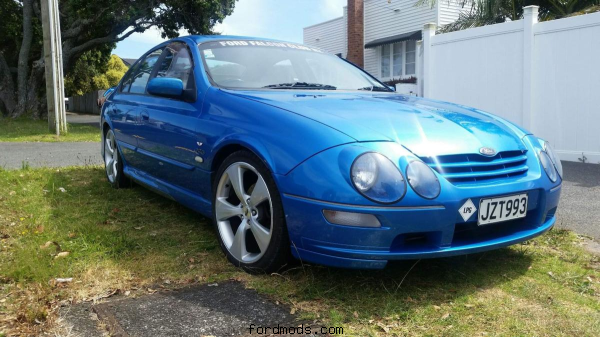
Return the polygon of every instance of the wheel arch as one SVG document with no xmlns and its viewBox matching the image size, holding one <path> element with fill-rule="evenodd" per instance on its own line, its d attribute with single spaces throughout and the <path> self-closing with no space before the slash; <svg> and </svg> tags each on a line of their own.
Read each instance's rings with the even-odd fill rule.
<svg viewBox="0 0 600 337">
<path fill-rule="evenodd" d="M 255 146 L 247 142 L 239 141 L 230 141 L 224 142 L 219 145 L 215 151 L 210 164 L 210 169 L 212 173 L 213 179 L 220 166 L 228 156 L 238 151 L 246 151 L 253 154 L 257 158 L 265 165 L 272 175 L 275 174 L 273 167 L 268 159 L 268 155 L 266 156 Z"/>
</svg>

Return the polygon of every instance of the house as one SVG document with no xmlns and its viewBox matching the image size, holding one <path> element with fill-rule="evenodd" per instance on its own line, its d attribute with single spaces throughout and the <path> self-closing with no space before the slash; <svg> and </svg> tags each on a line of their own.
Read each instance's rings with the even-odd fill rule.
<svg viewBox="0 0 600 337">
<path fill-rule="evenodd" d="M 125 58 L 121 58 L 120 56 L 120 58 L 125 65 L 129 68 L 139 59 Z"/>
<path fill-rule="evenodd" d="M 446 0 L 437 0 L 433 7 L 428 5 L 420 6 L 416 5 L 417 0 L 348 0 L 348 5 L 344 7 L 343 16 L 338 18 L 304 28 L 303 35 L 304 44 L 316 47 L 345 58 L 364 69 L 382 81 L 394 83 L 400 80 L 407 82 L 415 82 L 420 72 L 419 48 L 422 37 L 422 29 L 426 23 L 435 23 L 438 27 L 452 22 L 457 19 L 462 8 L 457 2 Z M 420 92 L 416 84 L 408 89 L 414 93 Z"/>
</svg>

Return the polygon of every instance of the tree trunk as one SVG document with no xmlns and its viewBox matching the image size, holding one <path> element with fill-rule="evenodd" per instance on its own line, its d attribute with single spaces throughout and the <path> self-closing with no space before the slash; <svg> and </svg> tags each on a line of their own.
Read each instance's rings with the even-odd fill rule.
<svg viewBox="0 0 600 337">
<path fill-rule="evenodd" d="M 33 11 L 33 0 L 23 0 L 23 35 L 21 47 L 19 52 L 17 76 L 17 91 L 18 103 L 16 108 L 12 114 L 13 118 L 20 116 L 27 110 L 28 96 L 28 89 L 29 59 L 30 52 L 33 35 L 32 21 Z"/>
<path fill-rule="evenodd" d="M 8 115 L 14 110 L 16 106 L 14 86 L 12 76 L 9 67 L 3 54 L 0 52 L 0 115 Z"/>
<path fill-rule="evenodd" d="M 26 107 L 27 111 L 31 111 L 33 119 L 39 119 L 45 117 L 47 114 L 47 103 L 45 93 L 40 96 L 40 88 L 45 85 L 45 66 L 43 57 L 35 62 L 34 61 L 28 83 L 27 102 Z"/>
</svg>

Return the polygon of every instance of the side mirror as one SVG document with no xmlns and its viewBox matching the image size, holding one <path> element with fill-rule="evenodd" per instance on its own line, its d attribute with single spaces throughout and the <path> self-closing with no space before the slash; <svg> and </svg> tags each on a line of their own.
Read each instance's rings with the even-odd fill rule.
<svg viewBox="0 0 600 337">
<path fill-rule="evenodd" d="M 395 85 L 387 85 L 388 88 L 392 91 L 396 92 L 396 88 Z"/>
<path fill-rule="evenodd" d="M 174 78 L 154 78 L 149 81 L 147 88 L 147 92 L 152 95 L 167 97 L 176 98 L 180 98 L 183 93 L 183 84 L 182 80 Z"/>
<path fill-rule="evenodd" d="M 112 87 L 108 89 L 104 92 L 103 97 L 108 97 L 111 93 L 115 91 L 116 87 Z"/>
</svg>

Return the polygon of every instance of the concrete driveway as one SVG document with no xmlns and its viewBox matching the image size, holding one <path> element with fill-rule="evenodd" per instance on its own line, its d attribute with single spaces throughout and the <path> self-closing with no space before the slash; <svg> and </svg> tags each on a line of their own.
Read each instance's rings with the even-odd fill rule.
<svg viewBox="0 0 600 337">
<path fill-rule="evenodd" d="M 80 124 L 93 126 L 99 128 L 100 116 L 98 115 L 84 114 L 80 114 L 72 112 L 67 112 L 66 115 L 67 122 L 73 124 Z"/>
</svg>

